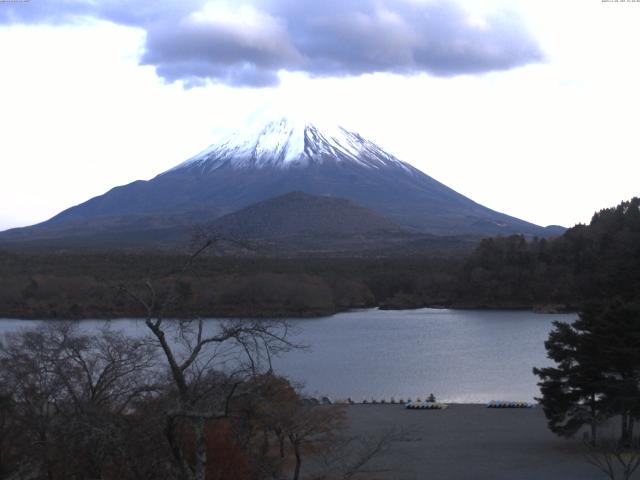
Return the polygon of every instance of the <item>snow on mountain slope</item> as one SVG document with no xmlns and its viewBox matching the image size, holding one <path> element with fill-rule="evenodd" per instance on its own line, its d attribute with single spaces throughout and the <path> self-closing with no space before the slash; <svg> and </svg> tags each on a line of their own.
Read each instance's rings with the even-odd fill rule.
<svg viewBox="0 0 640 480">
<path fill-rule="evenodd" d="M 135 229 L 144 224 L 177 230 L 188 224 L 210 222 L 219 217 L 269 199 L 295 192 L 322 197 L 333 197 L 346 199 L 389 219 L 404 229 L 437 235 L 507 235 L 517 233 L 529 235 L 547 236 L 552 233 L 536 225 L 484 207 L 381 149 L 374 143 L 347 129 L 283 112 L 267 112 L 218 137 L 210 147 L 174 168 L 146 181 L 142 180 L 116 187 L 105 193 L 64 211 L 37 227 L 40 231 L 54 235 L 85 229 L 89 231 L 109 231 L 119 228 Z"/>
<path fill-rule="evenodd" d="M 377 169 L 387 166 L 399 167 L 410 173 L 414 170 L 410 165 L 388 154 L 375 144 L 365 139 L 358 134 L 339 126 L 326 125 L 320 126 L 305 120 L 282 116 L 276 120 L 254 122 L 246 128 L 228 133 L 208 148 L 169 171 L 196 168 L 203 172 L 211 171 L 223 166 L 235 168 L 262 168 L 266 167 L 285 168 L 330 162 L 353 162 L 363 167 Z"/>
</svg>

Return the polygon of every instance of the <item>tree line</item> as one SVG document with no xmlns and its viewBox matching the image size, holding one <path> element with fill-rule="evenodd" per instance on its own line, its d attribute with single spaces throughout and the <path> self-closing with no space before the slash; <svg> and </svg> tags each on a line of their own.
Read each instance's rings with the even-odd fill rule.
<svg viewBox="0 0 640 480">
<path fill-rule="evenodd" d="M 515 303 L 528 304 L 532 303 L 567 304 L 574 307 L 594 299 L 606 299 L 615 297 L 625 301 L 637 299 L 640 291 L 640 198 L 635 198 L 616 207 L 602 210 L 594 215 L 589 225 L 577 225 L 558 238 L 527 241 L 522 236 L 516 236 L 483 240 L 475 251 L 464 264 L 462 279 L 462 297 L 482 299 L 491 302 L 501 303 L 510 299 Z"/>
<path fill-rule="evenodd" d="M 615 208 L 597 212 L 589 226 L 578 226 L 544 250 L 551 261 L 573 266 L 575 297 L 581 300 L 578 319 L 571 323 L 556 322 L 545 344 L 549 358 L 554 361 L 554 366 L 532 369 L 540 379 L 541 403 L 551 431 L 561 436 L 573 437 L 583 431 L 587 445 L 586 458 L 610 478 L 631 478 L 640 466 L 640 436 L 636 426 L 640 416 L 640 257 L 640 201 L 634 199 Z"/>
<path fill-rule="evenodd" d="M 348 309 L 378 306 L 384 308 L 412 308 L 425 307 L 557 309 L 574 310 L 586 300 L 616 296 L 624 300 L 636 299 L 640 290 L 640 241 L 639 198 L 596 213 L 589 225 L 577 225 L 555 239 L 527 239 L 521 235 L 483 239 L 469 255 L 439 256 L 430 253 L 368 258 L 278 258 L 249 256 L 239 257 L 204 255 L 180 281 L 181 301 L 172 306 L 173 316 L 234 316 L 265 317 L 325 315 Z M 139 317 L 145 314 L 139 304 L 121 294 L 117 286 L 123 282 L 140 282 L 152 277 L 165 286 L 172 285 L 186 257 L 178 255 L 105 253 L 101 254 L 20 254 L 0 252 L 0 316 L 11 318 L 98 318 Z"/>
</svg>

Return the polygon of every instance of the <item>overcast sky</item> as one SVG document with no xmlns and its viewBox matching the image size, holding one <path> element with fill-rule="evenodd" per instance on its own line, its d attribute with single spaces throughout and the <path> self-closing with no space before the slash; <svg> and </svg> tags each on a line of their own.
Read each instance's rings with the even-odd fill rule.
<svg viewBox="0 0 640 480">
<path fill-rule="evenodd" d="M 36 223 L 118 185 L 155 176 L 208 146 L 220 128 L 239 125 L 255 110 L 273 104 L 306 110 L 360 132 L 394 155 L 481 204 L 541 225 L 588 222 L 593 212 L 640 194 L 640 2 L 591 0 L 194 0 L 138 1 L 39 0 L 0 2 L 0 229 Z"/>
</svg>

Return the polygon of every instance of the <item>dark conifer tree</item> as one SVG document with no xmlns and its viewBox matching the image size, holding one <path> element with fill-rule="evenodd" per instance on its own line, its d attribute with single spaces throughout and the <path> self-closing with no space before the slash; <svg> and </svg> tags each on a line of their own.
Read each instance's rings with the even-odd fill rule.
<svg viewBox="0 0 640 480">
<path fill-rule="evenodd" d="M 602 366 L 598 364 L 598 356 L 594 354 L 594 345 L 580 329 L 576 327 L 575 323 L 571 325 L 555 321 L 555 327 L 545 344 L 548 356 L 557 363 L 557 367 L 534 368 L 534 373 L 542 379 L 539 384 L 542 396 L 539 400 L 547 417 L 550 430 L 559 435 L 568 437 L 572 436 L 585 425 L 589 425 L 591 430 L 591 441 L 595 442 L 597 434 L 597 425 L 603 419 L 604 403 Z"/>
<path fill-rule="evenodd" d="M 603 373 L 605 380 L 603 387 L 606 402 L 609 415 L 619 415 L 622 421 L 621 430 L 621 440 L 625 445 L 631 442 L 633 434 L 634 419 L 640 418 L 640 305 L 616 302 L 601 309 L 596 309 L 586 312 L 581 320 L 587 323 L 586 327 L 591 328 L 593 336 L 598 345 L 598 354 L 604 366 Z"/>
<path fill-rule="evenodd" d="M 595 443 L 597 424 L 608 417 L 620 416 L 622 422 L 621 431 L 621 442 L 628 443 L 632 440 L 634 419 L 640 418 L 640 306 L 632 304 L 622 304 L 617 302 L 604 305 L 591 306 L 584 309 L 579 318 L 572 325 L 556 322 L 554 330 L 545 344 L 549 357 L 557 363 L 556 367 L 534 368 L 534 373 L 540 377 L 541 401 L 551 431 L 563 436 L 572 436 L 582 427 L 588 424 L 591 428 L 591 440 Z"/>
</svg>

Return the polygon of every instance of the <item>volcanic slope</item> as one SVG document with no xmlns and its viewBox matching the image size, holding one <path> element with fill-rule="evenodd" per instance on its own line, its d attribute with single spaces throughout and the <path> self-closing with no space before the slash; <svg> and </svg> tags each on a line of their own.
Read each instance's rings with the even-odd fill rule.
<svg viewBox="0 0 640 480">
<path fill-rule="evenodd" d="M 545 236 L 562 233 L 562 227 L 544 228 L 485 207 L 456 192 L 405 162 L 398 159 L 357 133 L 338 127 L 320 127 L 315 124 L 283 117 L 272 121 L 259 122 L 227 135 L 197 155 L 148 181 L 138 181 L 119 187 L 62 212 L 51 219 L 36 226 L 6 232 L 0 236 L 0 241 L 46 238 L 60 238 L 71 235 L 98 238 L 102 235 L 111 236 L 116 242 L 120 231 L 125 236 L 132 231 L 140 239 L 154 238 L 154 231 L 169 239 L 179 238 L 175 233 L 194 223 L 208 223 L 219 217 L 264 200 L 293 192 L 302 192 L 313 195 L 348 199 L 393 221 L 405 230 L 440 235 L 463 235 L 486 236 L 517 234 Z"/>
</svg>

